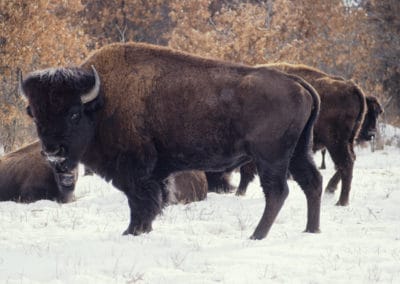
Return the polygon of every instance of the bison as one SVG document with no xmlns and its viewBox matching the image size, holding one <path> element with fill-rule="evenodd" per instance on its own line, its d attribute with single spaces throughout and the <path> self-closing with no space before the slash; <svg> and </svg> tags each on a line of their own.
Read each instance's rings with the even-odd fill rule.
<svg viewBox="0 0 400 284">
<path fill-rule="evenodd" d="M 362 136 L 360 132 L 361 125 L 367 125 L 369 136 L 371 130 L 375 129 L 377 116 L 377 112 L 368 110 L 367 112 L 366 103 L 366 98 L 363 92 L 353 81 L 344 79 L 338 76 L 331 76 L 317 69 L 303 65 L 282 64 L 269 64 L 267 66 L 281 70 L 290 74 L 294 74 L 302 77 L 306 80 L 316 89 L 320 96 L 321 100 L 321 109 L 319 117 L 316 122 L 314 129 L 313 150 L 315 151 L 327 148 L 335 164 L 337 171 L 328 183 L 326 190 L 332 192 L 336 189 L 338 182 L 342 179 L 342 187 L 340 196 L 337 205 L 347 205 L 349 201 L 349 195 L 355 158 L 353 147 L 355 139 Z M 256 169 L 255 165 L 250 163 L 241 168 L 241 180 L 237 192 L 238 196 L 245 194 L 248 184 L 254 177 L 256 173 Z M 219 180 L 219 184 L 225 184 L 222 188 L 229 188 L 228 181 L 224 176 Z M 210 190 L 215 185 L 209 184 Z M 212 173 L 214 179 L 219 179 L 215 177 L 215 173 Z M 370 97 L 368 97 L 367 102 L 369 104 Z M 364 120 L 367 113 L 368 119 Z"/>
<path fill-rule="evenodd" d="M 377 122 L 378 118 L 383 112 L 383 108 L 379 102 L 376 97 L 369 95 L 370 96 L 366 96 L 367 110 L 364 121 L 362 125 L 358 136 L 356 140 L 358 144 L 367 141 L 371 141 L 377 134 Z"/>
<path fill-rule="evenodd" d="M 54 174 L 52 168 L 49 163 L 41 154 L 41 146 L 39 140 L 17 150 L 0 158 L 0 201 L 14 201 L 27 203 L 43 199 L 55 200 L 61 203 L 70 202 L 73 198 L 73 192 L 77 176 L 77 171 L 72 168 L 71 172 Z"/>
<path fill-rule="evenodd" d="M 167 202 L 170 204 L 176 204 L 180 203 L 185 204 L 192 202 L 204 200 L 207 196 L 208 189 L 206 176 L 203 171 L 197 171 L 187 171 L 177 172 L 172 174 L 167 178 L 168 200 Z"/>
<path fill-rule="evenodd" d="M 366 96 L 367 111 L 359 132 L 355 142 L 358 144 L 365 142 L 370 141 L 376 137 L 377 133 L 377 125 L 378 117 L 383 113 L 383 109 L 376 97 L 369 95 Z M 322 156 L 322 160 L 320 168 L 322 169 L 326 169 L 325 159 L 326 149 L 321 149 Z M 339 176 L 335 179 L 337 180 L 336 185 L 340 180 Z M 336 188 L 333 182 L 332 184 L 332 188 Z"/>
<path fill-rule="evenodd" d="M 165 193 L 165 180 L 171 173 L 187 170 L 219 171 L 240 166 L 252 160 L 256 163 L 266 201 L 264 212 L 252 236 L 253 240 L 266 237 L 289 192 L 286 177 L 288 168 L 306 195 L 308 210 L 306 232 L 319 232 L 320 201 L 322 190 L 322 178 L 314 163 L 310 150 L 313 125 L 319 111 L 319 97 L 313 87 L 299 77 L 286 74 L 268 67 L 256 67 L 200 57 L 159 46 L 137 43 L 115 43 L 97 50 L 78 67 L 62 68 L 52 68 L 32 72 L 21 83 L 21 92 L 29 101 L 28 112 L 34 120 L 44 153 L 53 161 L 55 171 L 62 173 L 75 168 L 80 161 L 126 194 L 130 210 L 130 223 L 124 233 L 136 235 L 151 231 L 154 218 L 161 212 Z"/>
</svg>

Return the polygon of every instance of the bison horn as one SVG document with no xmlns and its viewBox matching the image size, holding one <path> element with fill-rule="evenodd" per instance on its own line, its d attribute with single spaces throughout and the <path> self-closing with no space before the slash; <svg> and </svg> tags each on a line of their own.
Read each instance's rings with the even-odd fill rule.
<svg viewBox="0 0 400 284">
<path fill-rule="evenodd" d="M 21 72 L 20 70 L 18 78 L 19 77 L 18 91 L 21 97 L 25 102 L 27 99 L 26 95 L 23 89 L 23 81 L 22 70 Z"/>
<path fill-rule="evenodd" d="M 93 73 L 95 77 L 95 83 L 92 89 L 88 92 L 82 95 L 81 96 L 81 100 L 83 104 L 87 103 L 92 101 L 98 96 L 100 88 L 100 79 L 98 74 L 94 66 L 92 64 Z"/>
</svg>

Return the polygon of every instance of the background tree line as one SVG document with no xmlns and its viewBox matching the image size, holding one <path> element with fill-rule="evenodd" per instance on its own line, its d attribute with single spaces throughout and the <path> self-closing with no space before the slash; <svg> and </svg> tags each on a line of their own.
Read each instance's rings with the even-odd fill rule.
<svg viewBox="0 0 400 284">
<path fill-rule="evenodd" d="M 385 119 L 392 124 L 400 125 L 400 0 L 296 0 L 148 0 L 117 0 L 113 1 L 97 0 L 38 0 L 34 1 L 14 0 L 0 0 L 0 81 L 0 142 L 8 152 L 35 138 L 35 129 L 25 113 L 25 104 L 18 95 L 18 75 L 20 71 L 26 73 L 40 68 L 77 65 L 93 50 L 112 42 L 136 41 L 168 46 L 173 48 L 206 56 L 251 64 L 271 63 L 282 61 L 307 64 L 336 75 L 355 80 L 367 94 L 374 94 L 386 105 Z"/>
</svg>

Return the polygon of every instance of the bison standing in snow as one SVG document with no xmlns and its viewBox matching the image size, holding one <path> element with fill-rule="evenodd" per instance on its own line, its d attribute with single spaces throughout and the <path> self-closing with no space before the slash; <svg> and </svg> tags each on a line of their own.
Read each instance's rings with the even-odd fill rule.
<svg viewBox="0 0 400 284">
<path fill-rule="evenodd" d="M 375 98 L 371 97 L 366 97 L 361 89 L 352 80 L 345 80 L 341 77 L 329 75 L 317 69 L 303 65 L 295 65 L 283 63 L 266 65 L 269 67 L 302 77 L 310 83 L 319 93 L 321 100 L 321 107 L 320 114 L 314 126 L 314 131 L 313 150 L 315 151 L 327 148 L 335 164 L 337 171 L 328 183 L 326 190 L 332 192 L 336 189 L 338 182 L 342 180 L 342 187 L 340 196 L 337 205 L 347 205 L 349 201 L 349 194 L 351 186 L 355 156 L 353 146 L 357 137 L 362 137 L 372 135 L 372 131 L 376 131 L 376 120 L 381 111 L 379 104 Z M 248 184 L 254 177 L 257 171 L 255 164 L 250 163 L 241 167 L 241 180 L 237 192 L 238 196 L 245 194 Z M 219 179 L 219 183 L 214 183 L 225 188 L 229 188 L 228 181 L 225 177 Z M 211 173 L 213 180 L 218 180 L 217 173 Z M 213 185 L 209 185 L 211 191 Z"/>
<path fill-rule="evenodd" d="M 376 97 L 369 95 L 366 97 L 367 111 L 362 124 L 358 135 L 356 139 L 356 144 L 360 144 L 364 142 L 370 141 L 376 137 L 378 129 L 377 128 L 377 124 L 379 116 L 383 113 L 383 109 Z M 325 160 L 326 149 L 322 149 L 322 156 L 321 169 L 326 169 Z M 336 185 L 340 180 L 340 176 L 337 176 Z"/>
<path fill-rule="evenodd" d="M 36 201 L 42 199 L 54 200 L 62 203 L 71 201 L 73 198 L 73 192 L 77 176 L 77 171 L 73 170 L 69 173 L 62 173 L 54 174 L 52 168 L 49 163 L 41 154 L 41 147 L 39 142 L 34 142 L 18 150 L 8 154 L 0 158 L 0 201 L 7 201 L 30 202 Z"/>
<path fill-rule="evenodd" d="M 79 160 L 126 194 L 130 209 L 130 222 L 125 234 L 139 234 L 151 231 L 154 218 L 161 212 L 165 190 L 164 180 L 173 172 L 193 169 L 213 171 L 236 168 L 254 159 L 266 199 L 265 211 L 251 238 L 261 239 L 266 236 L 288 193 L 286 177 L 288 169 L 304 191 L 307 199 L 308 212 L 306 232 L 319 232 L 320 203 L 322 187 L 322 179 L 310 154 L 313 125 L 319 111 L 319 97 L 313 88 L 302 79 L 267 67 L 255 67 L 199 57 L 162 47 L 136 43 L 118 43 L 106 46 L 95 52 L 79 67 L 49 69 L 33 72 L 21 83 L 21 91 L 29 100 L 29 111 L 35 122 L 44 152 L 54 163 L 54 171 L 62 173 L 76 167 Z"/>
</svg>

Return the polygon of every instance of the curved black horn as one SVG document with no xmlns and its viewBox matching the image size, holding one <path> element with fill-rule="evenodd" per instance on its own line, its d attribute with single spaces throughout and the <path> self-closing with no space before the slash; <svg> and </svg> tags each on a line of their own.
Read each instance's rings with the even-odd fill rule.
<svg viewBox="0 0 400 284">
<path fill-rule="evenodd" d="M 83 104 L 87 103 L 92 101 L 98 96 L 100 88 L 100 79 L 98 74 L 94 66 L 92 64 L 91 68 L 92 66 L 93 73 L 95 77 L 95 83 L 92 89 L 88 92 L 82 95 L 81 96 L 81 100 Z"/>
</svg>

